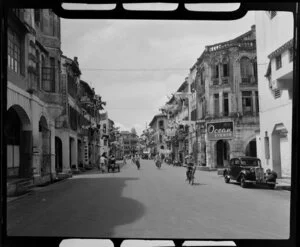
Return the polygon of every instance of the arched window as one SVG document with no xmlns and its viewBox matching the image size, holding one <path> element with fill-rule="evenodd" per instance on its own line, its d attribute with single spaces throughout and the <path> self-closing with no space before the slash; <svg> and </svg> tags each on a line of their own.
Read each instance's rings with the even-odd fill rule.
<svg viewBox="0 0 300 247">
<path fill-rule="evenodd" d="M 249 83 L 251 79 L 252 76 L 254 75 L 253 66 L 249 58 L 245 57 L 244 57 L 240 59 L 241 76 L 241 82 L 244 83 Z"/>
</svg>

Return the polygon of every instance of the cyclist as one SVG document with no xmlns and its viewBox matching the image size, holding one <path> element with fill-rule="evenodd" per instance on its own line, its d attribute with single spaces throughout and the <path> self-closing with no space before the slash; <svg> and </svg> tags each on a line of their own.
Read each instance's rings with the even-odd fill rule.
<svg viewBox="0 0 300 247">
<path fill-rule="evenodd" d="M 187 179 L 185 180 L 193 181 L 193 180 L 195 173 L 196 167 L 193 160 L 193 156 L 191 155 L 190 154 L 187 158 L 187 168 L 186 175 Z"/>
</svg>

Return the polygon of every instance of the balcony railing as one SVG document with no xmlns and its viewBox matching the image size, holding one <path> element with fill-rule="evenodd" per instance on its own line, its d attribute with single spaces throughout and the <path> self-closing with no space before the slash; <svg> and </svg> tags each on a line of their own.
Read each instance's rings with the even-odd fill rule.
<svg viewBox="0 0 300 247">
<path fill-rule="evenodd" d="M 217 44 L 210 46 L 206 46 L 206 51 L 209 52 L 213 52 L 221 50 L 230 48 L 231 47 L 238 47 L 246 49 L 254 49 L 256 46 L 255 40 L 248 40 L 248 41 L 230 42 L 225 42 Z"/>
</svg>

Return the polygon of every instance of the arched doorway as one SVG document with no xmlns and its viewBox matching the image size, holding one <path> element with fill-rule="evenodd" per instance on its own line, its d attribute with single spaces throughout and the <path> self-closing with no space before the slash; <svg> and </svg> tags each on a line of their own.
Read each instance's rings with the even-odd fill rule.
<svg viewBox="0 0 300 247">
<path fill-rule="evenodd" d="M 224 140 L 221 140 L 217 141 L 216 145 L 217 163 L 217 167 L 223 167 L 227 165 L 229 161 L 230 155 L 230 147 L 228 142 Z"/>
<path fill-rule="evenodd" d="M 63 165 L 62 158 L 62 142 L 60 138 L 56 136 L 55 139 L 55 166 L 56 172 L 62 172 Z"/>
<path fill-rule="evenodd" d="M 18 105 L 14 105 L 8 109 L 6 117 L 4 134 L 5 133 L 7 141 L 7 176 L 10 177 L 28 178 L 32 176 L 32 132 L 31 127 L 30 120 L 24 109 Z"/>
<path fill-rule="evenodd" d="M 39 123 L 39 140 L 41 153 L 40 157 L 41 163 L 41 175 L 43 176 L 50 175 L 51 171 L 51 156 L 50 151 L 51 139 L 50 137 L 51 133 L 48 127 L 47 121 L 45 117 L 43 116 L 41 116 Z"/>
<path fill-rule="evenodd" d="M 257 157 L 257 151 L 256 140 L 255 138 L 251 140 L 248 144 L 246 148 L 245 153 L 246 156 Z"/>
</svg>

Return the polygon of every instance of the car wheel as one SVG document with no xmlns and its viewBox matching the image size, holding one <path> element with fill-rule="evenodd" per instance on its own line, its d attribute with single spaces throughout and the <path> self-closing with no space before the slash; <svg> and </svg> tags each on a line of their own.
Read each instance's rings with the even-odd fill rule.
<svg viewBox="0 0 300 247">
<path fill-rule="evenodd" d="M 268 186 L 270 189 L 274 189 L 275 188 L 275 184 L 268 184 Z"/>
<path fill-rule="evenodd" d="M 246 184 L 244 175 L 242 175 L 240 179 L 240 184 L 242 188 L 246 188 L 247 186 L 247 184 Z"/>
</svg>

